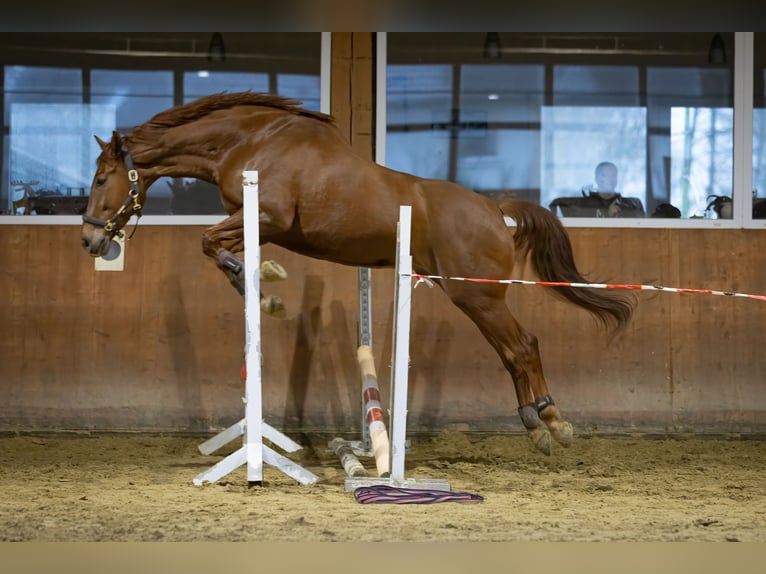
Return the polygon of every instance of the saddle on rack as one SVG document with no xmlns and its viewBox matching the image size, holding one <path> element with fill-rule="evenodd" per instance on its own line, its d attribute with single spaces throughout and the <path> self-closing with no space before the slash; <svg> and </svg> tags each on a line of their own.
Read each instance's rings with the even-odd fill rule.
<svg viewBox="0 0 766 574">
<path fill-rule="evenodd" d="M 560 197 L 553 200 L 549 205 L 550 210 L 565 217 L 645 217 L 645 212 L 641 200 L 634 197 L 624 197 L 618 194 L 605 198 L 595 192 L 587 195 L 568 197 Z"/>
</svg>

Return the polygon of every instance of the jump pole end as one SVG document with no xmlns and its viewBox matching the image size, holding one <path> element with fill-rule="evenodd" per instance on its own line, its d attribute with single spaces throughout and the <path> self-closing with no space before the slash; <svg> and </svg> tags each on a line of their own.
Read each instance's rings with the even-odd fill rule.
<svg viewBox="0 0 766 574">
<path fill-rule="evenodd" d="M 382 419 L 382 409 L 378 415 L 379 420 L 369 423 L 370 439 L 378 475 L 383 476 L 390 473 L 390 444 L 388 434 Z M 360 345 L 357 350 L 357 356 L 363 383 L 363 389 L 373 388 L 374 398 L 379 405 L 379 392 L 377 384 L 377 377 L 372 350 L 368 345 Z"/>
<path fill-rule="evenodd" d="M 330 447 L 339 458 L 343 466 L 347 476 L 354 478 L 368 476 L 367 471 L 355 455 L 346 441 L 339 437 L 333 439 L 330 443 Z"/>
<path fill-rule="evenodd" d="M 373 454 L 375 461 L 377 471 L 379 476 L 390 476 L 390 443 L 386 430 L 371 431 L 371 439 Z"/>
</svg>

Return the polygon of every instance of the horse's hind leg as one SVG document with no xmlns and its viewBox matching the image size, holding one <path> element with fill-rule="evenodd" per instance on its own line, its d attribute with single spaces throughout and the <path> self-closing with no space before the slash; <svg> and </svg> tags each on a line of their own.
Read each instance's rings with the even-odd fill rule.
<svg viewBox="0 0 766 574">
<path fill-rule="evenodd" d="M 547 384 L 542 374 L 542 368 L 540 367 L 540 377 L 529 377 L 529 384 L 532 391 L 533 402 L 520 403 L 519 412 L 522 419 L 526 413 L 533 412 L 543 421 L 555 440 L 563 446 L 567 447 L 571 445 L 573 440 L 573 428 L 571 423 L 562 420 L 559 409 L 555 404 L 548 390 Z M 535 336 L 527 334 L 530 339 L 530 343 L 535 349 L 534 358 L 538 364 L 541 364 L 537 340 Z"/>
<path fill-rule="evenodd" d="M 544 378 L 537 338 L 525 330 L 512 315 L 505 302 L 506 286 L 496 284 L 461 284 L 449 285 L 446 290 L 453 302 L 471 318 L 498 354 L 512 378 L 519 406 L 518 412 L 529 437 L 537 449 L 547 454 L 551 453 L 551 436 L 565 447 L 572 443 L 573 432 L 571 424 L 562 420 L 558 408 L 553 403 Z"/>
</svg>

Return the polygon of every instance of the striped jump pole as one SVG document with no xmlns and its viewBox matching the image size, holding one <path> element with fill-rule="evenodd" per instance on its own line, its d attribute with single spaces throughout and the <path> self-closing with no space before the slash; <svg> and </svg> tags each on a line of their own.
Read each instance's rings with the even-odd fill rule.
<svg viewBox="0 0 766 574">
<path fill-rule="evenodd" d="M 242 447 L 193 479 L 193 483 L 199 486 L 206 482 L 214 482 L 241 466 L 246 465 L 248 484 L 262 484 L 264 463 L 273 466 L 302 484 L 314 484 L 319 478 L 263 443 L 264 436 L 289 453 L 302 447 L 262 420 L 261 336 L 260 277 L 259 205 L 258 171 L 243 171 L 243 198 L 245 262 L 245 366 L 242 373 L 245 378 L 245 418 L 209 441 L 206 445 L 199 445 L 202 452 L 217 448 L 223 442 L 240 434 L 244 436 Z"/>
<path fill-rule="evenodd" d="M 390 473 L 390 444 L 381 406 L 381 399 L 373 356 L 371 348 L 366 345 L 360 345 L 357 351 L 357 357 L 360 369 L 362 381 L 362 388 L 364 421 L 369 433 L 372 453 L 374 458 L 378 476 L 387 477 Z"/>
<path fill-rule="evenodd" d="M 377 475 L 386 478 L 390 473 L 390 444 L 382 410 L 380 394 L 372 349 L 371 288 L 371 268 L 359 268 L 359 344 L 357 348 L 357 360 L 361 377 L 361 441 L 344 441 L 340 438 L 335 438 L 328 445 L 339 457 L 348 476 L 354 478 L 367 475 L 362 473 L 353 462 L 349 454 L 374 457 Z"/>
</svg>

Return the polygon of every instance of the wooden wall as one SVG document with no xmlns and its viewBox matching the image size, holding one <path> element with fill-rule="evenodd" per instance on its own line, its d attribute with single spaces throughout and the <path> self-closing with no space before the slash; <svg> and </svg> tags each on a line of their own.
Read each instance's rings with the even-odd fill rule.
<svg viewBox="0 0 766 574">
<path fill-rule="evenodd" d="M 0 225 L 0 430 L 50 429 L 137 430 L 209 432 L 241 419 L 243 386 L 239 376 L 244 344 L 243 302 L 220 272 L 200 252 L 201 227 L 141 226 L 126 247 L 126 266 L 123 272 L 98 272 L 79 246 L 79 225 Z M 766 367 L 761 338 L 766 320 L 766 302 L 747 299 L 650 291 L 637 293 L 639 304 L 631 328 L 611 345 L 585 312 L 552 298 L 544 287 L 513 286 L 508 298 L 521 322 L 538 335 L 551 392 L 567 418 L 575 422 L 578 431 L 695 432 L 761 434 L 766 430 Z M 268 245 L 261 256 L 279 260 L 291 275 L 287 282 L 263 285 L 265 289 L 283 296 L 289 312 L 285 320 L 263 317 L 264 410 L 267 421 L 286 431 L 359 432 L 360 386 L 356 362 L 358 292 L 356 269 L 305 258 Z M 409 427 L 414 432 L 453 428 L 490 431 L 521 431 L 512 386 L 496 355 L 477 330 L 438 290 L 420 286 L 413 293 Z M 762 269 L 764 232 L 759 230 L 579 229 L 569 230 L 580 268 L 594 280 L 766 293 L 766 274 Z M 355 148 L 369 154 L 372 147 L 372 44 L 370 34 L 333 34 L 333 111 Z M 393 271 L 373 271 L 374 347 L 384 401 L 389 396 Z"/>
<path fill-rule="evenodd" d="M 126 269 L 122 272 L 94 272 L 93 261 L 80 250 L 78 226 L 0 226 L 0 301 L 0 429 L 137 429 L 206 431 L 227 425 L 241 418 L 243 386 L 239 377 L 244 341 L 243 301 L 198 247 L 201 228 L 142 226 L 126 247 Z M 650 291 L 637 293 L 639 304 L 632 325 L 624 336 L 609 345 L 588 314 L 550 296 L 545 287 L 513 286 L 508 297 L 522 323 L 539 336 L 546 373 L 554 398 L 580 431 L 614 430 L 761 433 L 766 429 L 766 367 L 761 338 L 766 317 L 766 303 L 750 299 Z M 262 257 L 279 259 L 290 272 L 290 281 L 263 285 L 283 297 L 289 309 L 286 320 L 263 317 L 264 405 L 267 420 L 285 429 L 347 431 L 359 428 L 359 384 L 355 356 L 358 302 L 356 269 L 308 259 L 268 245 Z M 423 431 L 452 427 L 474 430 L 520 430 L 512 386 L 493 350 L 439 290 L 420 286 L 413 293 L 409 428 Z M 761 231 L 725 230 L 571 229 L 571 235 L 580 267 L 595 279 L 766 293 L 766 274 L 762 273 Z M 388 398 L 393 279 L 391 270 L 373 271 L 374 344 L 382 394 Z"/>
</svg>

